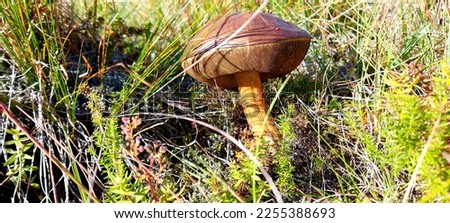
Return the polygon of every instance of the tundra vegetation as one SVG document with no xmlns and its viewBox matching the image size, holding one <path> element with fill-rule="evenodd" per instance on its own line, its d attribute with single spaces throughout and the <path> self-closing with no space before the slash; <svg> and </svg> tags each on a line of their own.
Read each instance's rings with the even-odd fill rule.
<svg viewBox="0 0 450 223">
<path fill-rule="evenodd" d="M 280 197 L 286 202 L 450 202 L 450 1 L 287 1 L 283 0 L 263 1 L 178 1 L 30 1 L 0 1 L 0 101 L 3 105 L 0 126 L 0 202 L 276 202 Z M 199 83 L 184 73 L 181 64 L 186 43 L 210 18 L 232 12 L 257 10 L 273 14 L 308 31 L 312 37 L 311 46 L 301 65 L 286 77 L 264 82 L 264 94 L 281 137 L 274 154 L 267 159 L 267 144 L 255 144 L 236 91 L 219 89 Z"/>
</svg>

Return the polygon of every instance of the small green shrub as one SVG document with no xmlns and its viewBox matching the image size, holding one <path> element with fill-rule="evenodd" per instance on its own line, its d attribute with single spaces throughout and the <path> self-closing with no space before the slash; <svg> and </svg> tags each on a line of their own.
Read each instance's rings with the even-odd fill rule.
<svg viewBox="0 0 450 223">
<path fill-rule="evenodd" d="M 295 110 L 295 106 L 293 104 L 289 104 L 284 114 L 278 116 L 279 121 L 280 125 L 280 132 L 282 136 L 282 139 L 278 146 L 275 154 L 273 163 L 274 167 L 274 172 L 276 176 L 276 181 L 275 183 L 279 189 L 282 195 L 288 198 L 293 198 L 296 194 L 296 187 L 293 174 L 294 167 L 291 161 L 292 153 L 293 153 L 292 146 L 292 142 L 295 136 L 292 124 L 292 119 L 294 115 Z"/>
<path fill-rule="evenodd" d="M 11 140 L 6 141 L 4 144 L 4 150 L 5 154 L 8 158 L 3 164 L 8 170 L 5 175 L 8 182 L 18 185 L 18 189 L 21 190 L 23 186 L 27 185 L 27 182 L 32 182 L 30 186 L 35 189 L 39 189 L 39 184 L 34 183 L 35 178 L 37 177 L 37 173 L 38 167 L 34 165 L 34 161 L 32 147 L 33 149 L 33 144 L 24 134 L 20 129 L 10 128 L 11 129 L 6 129 L 6 133 L 11 136 Z"/>
</svg>

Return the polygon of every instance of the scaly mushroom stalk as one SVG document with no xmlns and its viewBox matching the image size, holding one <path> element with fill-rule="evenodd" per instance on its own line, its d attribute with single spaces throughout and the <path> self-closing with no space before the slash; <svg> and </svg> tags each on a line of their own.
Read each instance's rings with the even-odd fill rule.
<svg viewBox="0 0 450 223">
<path fill-rule="evenodd" d="M 241 103 L 244 112 L 248 123 L 250 125 L 254 135 L 258 138 L 262 136 L 267 137 L 275 143 L 279 141 L 280 135 L 278 130 L 271 115 L 267 113 L 267 109 L 263 93 L 262 83 L 258 72 L 243 72 L 235 75 L 239 91 Z M 268 117 L 265 123 L 264 123 L 266 116 Z"/>
</svg>

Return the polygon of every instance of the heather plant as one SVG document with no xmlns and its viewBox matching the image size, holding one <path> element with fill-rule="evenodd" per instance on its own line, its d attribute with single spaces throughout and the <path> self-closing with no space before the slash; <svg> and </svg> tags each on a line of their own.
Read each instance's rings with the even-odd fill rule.
<svg viewBox="0 0 450 223">
<path fill-rule="evenodd" d="M 273 202 L 281 200 L 297 202 L 450 202 L 449 142 L 450 52 L 448 1 L 431 2 L 385 1 L 372 2 L 362 1 L 194 1 L 121 1 L 87 1 L 4 1 L 0 3 L 0 113 L 0 201 L 19 202 Z M 236 11 L 258 10 L 276 15 L 308 31 L 312 37 L 311 46 L 303 62 L 287 78 L 269 81 L 264 87 L 276 125 L 283 137 L 275 149 L 264 143 L 255 145 L 255 139 L 249 130 L 236 92 L 203 85 L 194 81 L 184 73 L 180 63 L 188 40 L 212 17 Z"/>
</svg>

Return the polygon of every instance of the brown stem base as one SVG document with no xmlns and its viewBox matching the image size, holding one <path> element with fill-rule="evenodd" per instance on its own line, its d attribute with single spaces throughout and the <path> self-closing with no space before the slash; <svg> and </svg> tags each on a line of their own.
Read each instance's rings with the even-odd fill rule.
<svg viewBox="0 0 450 223">
<path fill-rule="evenodd" d="M 242 72 L 237 74 L 236 75 L 236 79 L 239 90 L 241 103 L 248 123 L 254 133 L 255 137 L 270 137 L 271 141 L 278 142 L 280 138 L 279 132 L 270 114 L 267 114 L 267 110 L 263 93 L 262 84 L 259 73 L 255 72 Z"/>
</svg>

